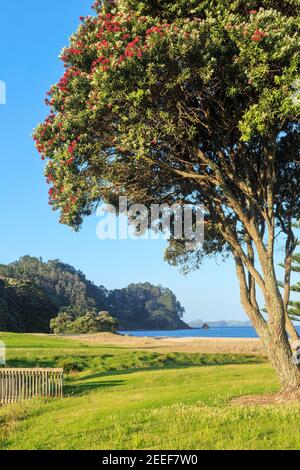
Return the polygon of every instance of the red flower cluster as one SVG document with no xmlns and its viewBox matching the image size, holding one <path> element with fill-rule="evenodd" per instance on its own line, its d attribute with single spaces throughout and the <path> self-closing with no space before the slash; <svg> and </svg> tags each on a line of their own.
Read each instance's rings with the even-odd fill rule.
<svg viewBox="0 0 300 470">
<path fill-rule="evenodd" d="M 256 10 L 250 10 L 249 13 L 250 15 L 254 15 L 258 13 L 258 11 Z"/>
<path fill-rule="evenodd" d="M 263 38 L 267 36 L 268 35 L 264 32 L 258 29 L 257 29 L 254 34 L 253 34 L 251 38 L 253 42 L 254 41 L 259 42 L 263 40 Z"/>
<path fill-rule="evenodd" d="M 127 44 L 124 55 L 126 56 L 124 57 L 133 57 L 136 55 L 140 58 L 141 58 L 143 53 L 141 48 L 137 46 L 141 39 L 141 38 L 137 36 L 135 39 Z"/>
<path fill-rule="evenodd" d="M 62 60 L 65 62 L 72 60 L 72 57 L 81 55 L 82 52 L 80 48 L 83 45 L 79 43 L 78 42 L 75 48 L 75 44 L 73 47 L 67 48 L 62 56 Z"/>
<path fill-rule="evenodd" d="M 51 146 L 55 142 L 55 138 L 47 142 L 46 143 L 44 138 L 47 131 L 49 127 L 51 127 L 54 121 L 55 117 L 55 113 L 51 110 L 50 114 L 48 116 L 45 120 L 44 124 L 41 127 L 40 135 L 41 139 L 36 135 L 35 134 L 33 138 L 35 142 L 37 150 L 41 155 L 41 159 L 44 160 L 45 158 L 46 150 L 46 144 L 48 145 L 47 146 Z M 41 142 L 44 140 L 44 143 Z"/>
<path fill-rule="evenodd" d="M 95 0 L 92 6 L 92 9 L 100 13 L 100 12 L 102 8 L 103 1 L 100 0 Z M 116 6 L 116 0 L 106 0 L 107 5 L 110 5 L 111 7 L 112 8 Z"/>
<path fill-rule="evenodd" d="M 93 62 L 92 67 L 92 73 L 95 70 L 98 64 L 101 64 L 103 70 L 107 70 L 108 68 L 108 66 L 107 66 L 110 62 L 111 61 L 104 56 L 101 56 Z"/>
<path fill-rule="evenodd" d="M 36 147 L 38 151 L 41 155 L 41 159 L 44 160 L 45 160 L 45 156 L 44 155 L 45 149 L 44 145 L 43 145 L 38 142 L 36 137 L 34 137 L 34 139 L 36 142 Z"/>
<path fill-rule="evenodd" d="M 46 179 L 47 183 L 47 184 L 51 184 L 53 181 L 53 176 L 54 175 L 51 174 L 47 175 L 47 181 Z"/>
<path fill-rule="evenodd" d="M 81 74 L 81 72 L 75 68 L 74 67 L 72 68 L 68 68 L 70 69 L 66 70 L 63 76 L 60 80 L 58 84 L 59 89 L 63 92 L 66 91 L 67 86 L 71 77 L 80 76 Z"/>
<path fill-rule="evenodd" d="M 148 29 L 146 32 L 147 35 L 156 34 L 154 33 L 158 34 L 156 33 L 162 33 L 163 29 L 161 26 L 153 26 L 153 27 Z"/>
<path fill-rule="evenodd" d="M 65 163 L 67 166 L 71 165 L 74 161 L 74 157 L 73 156 L 69 158 Z"/>
<path fill-rule="evenodd" d="M 120 22 L 116 21 L 114 16 L 110 14 L 108 14 L 104 17 L 100 18 L 102 25 L 99 29 L 96 36 L 100 39 L 103 37 L 104 33 L 116 33 L 122 30 L 124 30 L 123 29 Z"/>
<path fill-rule="evenodd" d="M 77 141 L 75 140 L 74 139 L 68 148 L 68 152 L 72 155 L 74 154 L 77 144 Z"/>
<path fill-rule="evenodd" d="M 105 39 L 103 40 L 98 44 L 97 48 L 100 49 L 104 48 L 106 49 L 110 46 L 109 42 Z"/>
<path fill-rule="evenodd" d="M 41 153 L 42 159 L 49 157 L 49 162 L 46 169 L 47 183 L 52 186 L 49 191 L 50 205 L 60 206 L 65 217 L 72 217 L 72 206 L 78 201 L 78 197 L 72 192 L 62 187 L 59 183 L 66 174 L 70 171 L 68 167 L 74 163 L 79 138 L 75 139 L 68 134 L 68 129 L 64 129 L 64 112 L 68 105 L 66 98 L 70 89 L 69 85 L 74 77 L 80 76 L 92 79 L 92 74 L 99 65 L 103 71 L 117 67 L 129 58 L 142 58 L 145 51 L 152 47 L 152 36 L 164 36 L 170 29 L 175 33 L 181 33 L 178 27 L 163 23 L 157 23 L 139 36 L 134 37 L 131 26 L 133 16 L 122 13 L 115 15 L 110 13 L 104 14 L 101 6 L 102 2 L 98 1 L 93 5 L 98 13 L 96 17 L 83 17 L 79 19 L 85 23 L 79 27 L 77 36 L 72 40 L 71 44 L 64 52 L 62 59 L 65 63 L 66 71 L 57 85 L 53 86 L 47 95 L 47 101 L 55 110 L 50 113 L 44 124 L 40 126 L 34 137 L 38 151 Z M 88 108 L 94 109 L 97 97 L 92 94 L 86 95 L 85 103 Z M 137 20 L 148 25 L 149 17 L 141 17 Z M 113 108 L 113 103 L 107 103 L 108 108 Z M 157 141 L 153 139 L 150 144 L 156 145 Z M 145 31 L 148 26 L 142 26 L 141 31 Z M 89 38 L 87 42 L 87 32 Z"/>
<path fill-rule="evenodd" d="M 72 55 L 80 55 L 81 53 L 82 52 L 78 49 L 74 48 L 70 48 L 69 50 L 68 48 L 68 53 Z"/>
</svg>

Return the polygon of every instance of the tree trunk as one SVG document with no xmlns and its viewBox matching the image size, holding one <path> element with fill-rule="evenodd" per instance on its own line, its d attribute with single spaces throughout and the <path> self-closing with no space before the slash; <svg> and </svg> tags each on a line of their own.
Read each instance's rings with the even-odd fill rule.
<svg viewBox="0 0 300 470">
<path fill-rule="evenodd" d="M 286 329 L 286 313 L 284 303 L 279 290 L 274 269 L 271 266 L 266 277 L 265 301 L 268 313 L 268 321 L 264 320 L 256 301 L 254 303 L 251 299 L 245 277 L 245 271 L 242 263 L 240 257 L 235 257 L 237 274 L 240 285 L 241 302 L 244 309 L 262 341 L 269 359 L 280 381 L 282 394 L 286 397 L 294 397 L 300 400 L 300 368 L 295 362 Z"/>
<path fill-rule="evenodd" d="M 298 396 L 300 399 L 300 368 L 295 362 L 292 351 L 287 332 L 286 315 L 286 309 L 281 295 L 279 289 L 273 264 L 272 262 L 266 279 L 266 293 L 265 298 L 268 314 L 268 321 L 267 334 L 264 335 L 263 340 L 267 349 L 268 356 L 277 374 L 281 384 L 283 394 L 290 396 Z"/>
<path fill-rule="evenodd" d="M 280 293 L 273 264 L 273 260 L 269 260 L 269 266 L 265 270 L 265 287 L 264 294 L 268 315 L 267 321 L 262 317 L 256 300 L 255 303 L 251 298 L 249 290 L 245 281 L 244 270 L 242 266 L 241 260 L 236 258 L 237 272 L 240 283 L 241 302 L 244 308 L 263 343 L 269 359 L 278 377 L 281 387 L 281 392 L 284 399 L 295 399 L 300 400 L 300 366 L 296 364 L 291 345 L 288 336 L 289 332 L 292 341 L 298 341 L 299 338 L 294 326 L 287 317 L 284 302 Z"/>
<path fill-rule="evenodd" d="M 300 340 L 299 334 L 298 333 L 293 323 L 288 314 L 287 312 L 286 315 L 286 329 L 291 338 L 292 342 L 296 342 Z"/>
<path fill-rule="evenodd" d="M 288 397 L 293 397 L 300 398 L 300 371 L 299 366 L 295 364 L 288 339 L 287 334 L 274 328 L 273 331 L 261 337 L 269 359 L 279 379 L 281 386 L 281 390 L 284 395 Z"/>
</svg>

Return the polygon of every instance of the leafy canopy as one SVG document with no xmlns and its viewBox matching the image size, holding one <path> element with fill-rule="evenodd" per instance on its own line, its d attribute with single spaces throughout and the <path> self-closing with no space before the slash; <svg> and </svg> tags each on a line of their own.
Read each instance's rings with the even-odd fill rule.
<svg viewBox="0 0 300 470">
<path fill-rule="evenodd" d="M 55 305 L 43 290 L 38 287 L 33 283 L 29 281 L 12 279 L 13 278 L 3 277 L 0 272 L 0 331 L 12 331 L 20 333 L 49 333 L 49 321 L 58 313 Z"/>
<path fill-rule="evenodd" d="M 98 313 L 93 310 L 75 318 L 67 312 L 62 312 L 55 318 L 51 320 L 50 325 L 51 332 L 55 334 L 93 334 L 101 332 L 106 332 L 117 333 L 118 324 L 117 321 L 106 312 L 102 312 Z"/>
<path fill-rule="evenodd" d="M 264 0 L 149 1 L 121 0 L 94 3 L 95 15 L 84 18 L 61 56 L 66 68 L 64 76 L 49 90 L 47 102 L 52 110 L 45 121 L 37 127 L 34 136 L 41 157 L 47 160 L 46 175 L 50 188 L 50 205 L 61 213 L 61 222 L 78 229 L 85 215 L 90 214 L 101 201 L 113 203 L 124 193 L 134 202 L 203 203 L 208 212 L 204 252 L 209 253 L 222 250 L 245 237 L 244 225 L 255 214 L 257 230 L 264 234 L 264 225 L 272 220 L 274 210 L 277 228 L 287 234 L 292 218 L 299 218 L 299 101 L 293 98 L 295 80 L 299 79 L 300 53 L 300 0 Z M 174 262 L 185 251 L 174 243 L 167 256 Z M 224 221 L 234 230 L 224 238 Z"/>
</svg>

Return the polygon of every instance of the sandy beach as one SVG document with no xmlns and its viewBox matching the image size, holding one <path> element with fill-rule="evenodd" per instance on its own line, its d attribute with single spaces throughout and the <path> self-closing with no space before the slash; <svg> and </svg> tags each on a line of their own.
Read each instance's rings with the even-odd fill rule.
<svg viewBox="0 0 300 470">
<path fill-rule="evenodd" d="M 161 338 L 137 337 L 122 335 L 116 335 L 108 333 L 98 333 L 100 334 L 71 336 L 69 337 L 85 344 L 96 345 L 109 345 L 127 348 L 131 348 L 144 350 L 180 352 L 224 353 L 241 354 L 266 355 L 260 339 L 236 338 L 172 338 L 173 337 Z"/>
</svg>

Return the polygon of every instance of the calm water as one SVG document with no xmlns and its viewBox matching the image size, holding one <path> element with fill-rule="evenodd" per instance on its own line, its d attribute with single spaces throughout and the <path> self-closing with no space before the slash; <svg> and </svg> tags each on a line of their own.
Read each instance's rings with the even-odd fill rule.
<svg viewBox="0 0 300 470">
<path fill-rule="evenodd" d="M 234 338 L 257 338 L 257 335 L 253 327 L 215 327 L 208 330 L 197 329 L 187 330 L 161 330 L 153 331 L 149 330 L 141 331 L 124 331 L 120 333 L 133 336 L 146 337 L 204 337 L 211 338 L 215 337 Z"/>
</svg>

